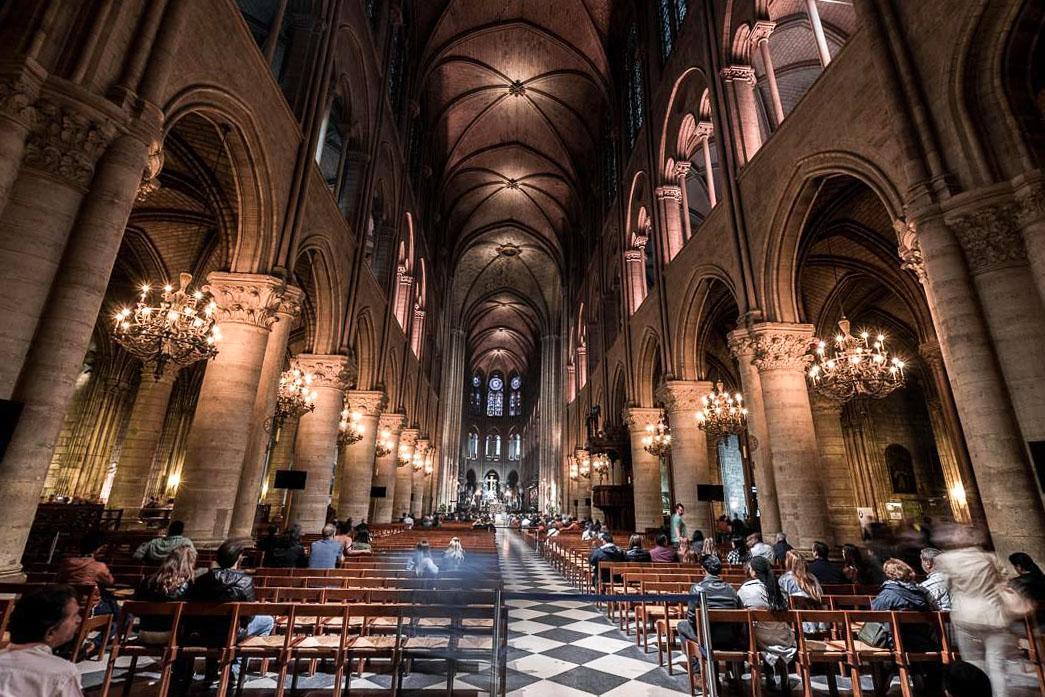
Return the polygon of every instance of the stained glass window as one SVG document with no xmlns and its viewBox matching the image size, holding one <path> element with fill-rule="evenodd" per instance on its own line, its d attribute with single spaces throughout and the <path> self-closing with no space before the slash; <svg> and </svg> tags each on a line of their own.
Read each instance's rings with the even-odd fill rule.
<svg viewBox="0 0 1045 697">
<path fill-rule="evenodd" d="M 496 374 L 490 377 L 488 385 L 486 416 L 497 417 L 503 416 L 504 394 L 503 378 Z"/>
<path fill-rule="evenodd" d="M 511 435 L 509 438 L 508 447 L 508 459 L 512 461 L 517 461 L 521 459 L 521 435 L 516 433 Z"/>
<path fill-rule="evenodd" d="M 633 22 L 628 32 L 625 51 L 627 86 L 626 115 L 627 138 L 629 149 L 633 147 L 638 132 L 644 124 L 644 99 L 643 66 L 639 48 L 638 28 L 637 23 Z"/>
<path fill-rule="evenodd" d="M 467 459 L 478 459 L 479 438 L 478 433 L 474 432 L 470 432 L 468 437 L 467 454 Z"/>
<path fill-rule="evenodd" d="M 522 412 L 521 393 L 521 378 L 518 376 L 513 376 L 510 382 L 511 392 L 509 398 L 509 416 L 520 416 Z"/>
</svg>

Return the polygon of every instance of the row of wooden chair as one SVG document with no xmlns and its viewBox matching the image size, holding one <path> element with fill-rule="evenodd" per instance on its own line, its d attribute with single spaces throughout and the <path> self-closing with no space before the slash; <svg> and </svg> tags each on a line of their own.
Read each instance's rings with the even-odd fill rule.
<svg viewBox="0 0 1045 697">
<path fill-rule="evenodd" d="M 109 614 L 95 615 L 94 611 L 100 599 L 97 588 L 89 584 L 73 586 L 79 600 L 81 617 L 78 631 L 72 642 L 70 660 L 75 663 L 79 660 L 87 640 L 95 632 L 101 632 L 102 647 L 95 656 L 95 660 L 100 660 L 104 653 L 114 618 Z M 49 584 L 41 583 L 0 583 L 0 650 L 9 643 L 8 624 L 17 598 L 25 593 L 40 589 Z"/>
</svg>

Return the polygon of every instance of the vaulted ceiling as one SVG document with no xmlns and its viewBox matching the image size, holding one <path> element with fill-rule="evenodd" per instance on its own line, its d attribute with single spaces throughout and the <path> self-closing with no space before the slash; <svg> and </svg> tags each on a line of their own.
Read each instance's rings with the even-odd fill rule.
<svg viewBox="0 0 1045 697">
<path fill-rule="evenodd" d="M 604 47 L 610 18 L 610 0 L 454 0 L 417 3 L 420 24 L 427 38 L 421 60 L 421 93 L 439 183 L 436 220 L 453 261 L 451 309 L 467 332 L 472 367 L 525 371 L 536 354 L 541 332 L 558 325 L 562 291 L 562 275 L 571 234 L 576 236 L 594 172 L 591 165 L 608 103 L 609 69 Z"/>
</svg>

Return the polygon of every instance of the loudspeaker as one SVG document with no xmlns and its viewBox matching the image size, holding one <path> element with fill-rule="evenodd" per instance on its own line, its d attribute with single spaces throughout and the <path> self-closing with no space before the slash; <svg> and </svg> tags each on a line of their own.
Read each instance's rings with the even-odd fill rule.
<svg viewBox="0 0 1045 697">
<path fill-rule="evenodd" d="M 296 490 L 301 490 L 305 489 L 307 477 L 307 471 L 283 470 L 276 470 L 273 488 L 277 489 Z"/>
<path fill-rule="evenodd" d="M 697 500 L 711 502 L 724 502 L 724 485 L 702 484 L 698 484 L 697 489 Z"/>
<path fill-rule="evenodd" d="M 0 399 L 0 460 L 2 460 L 8 445 L 12 437 L 21 415 L 24 404 L 16 401 Z"/>
<path fill-rule="evenodd" d="M 371 486 L 370 498 L 386 498 L 386 487 L 382 486 Z"/>
</svg>

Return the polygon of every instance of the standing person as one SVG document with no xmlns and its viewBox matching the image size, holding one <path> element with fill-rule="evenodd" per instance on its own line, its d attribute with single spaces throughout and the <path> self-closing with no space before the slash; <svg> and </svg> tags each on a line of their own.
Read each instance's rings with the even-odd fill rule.
<svg viewBox="0 0 1045 697">
<path fill-rule="evenodd" d="M 983 532 L 967 527 L 956 541 L 961 547 L 947 551 L 936 557 L 934 566 L 948 578 L 952 605 L 951 617 L 962 659 L 973 664 L 989 675 L 994 697 L 1011 697 L 1007 667 L 1008 657 L 1014 654 L 1016 642 L 1008 627 L 1014 616 L 1009 610 L 1003 597 L 1006 581 L 996 557 L 980 548 L 984 541 Z"/>
<path fill-rule="evenodd" d="M 197 552 L 193 547 L 182 546 L 175 548 L 155 573 L 143 579 L 135 591 L 133 600 L 151 602 L 174 602 L 184 600 L 188 595 L 194 581 Z M 139 620 L 139 638 L 144 644 L 153 645 L 165 644 L 170 637 L 171 625 L 171 618 L 167 616 L 141 616 Z"/>
<path fill-rule="evenodd" d="M 772 571 L 771 563 L 764 556 L 753 556 L 747 564 L 748 580 L 740 587 L 738 594 L 744 607 L 759 610 L 783 611 L 788 609 L 787 602 Z M 786 667 L 794 658 L 797 652 L 797 645 L 794 632 L 788 623 L 780 621 L 759 621 L 754 624 L 756 643 L 767 665 L 765 676 L 769 689 L 776 690 L 775 668 L 778 662 L 783 661 L 786 677 Z"/>
<path fill-rule="evenodd" d="M 177 520 L 171 522 L 164 537 L 158 537 L 141 544 L 132 555 L 135 559 L 152 563 L 164 561 L 175 548 L 182 546 L 194 547 L 193 542 L 189 538 L 184 536 L 184 522 Z"/>
<path fill-rule="evenodd" d="M 921 550 L 920 555 L 921 567 L 927 575 L 926 579 L 921 583 L 921 587 L 926 591 L 930 602 L 935 610 L 944 611 L 950 611 L 952 607 L 948 581 L 945 575 L 936 568 L 935 560 L 942 553 L 939 549 L 928 547 Z"/>
<path fill-rule="evenodd" d="M 670 535 L 672 544 L 677 547 L 683 539 L 688 539 L 688 533 L 686 523 L 684 518 L 685 508 L 682 503 L 676 503 L 674 513 L 671 518 L 670 527 Z"/>
<path fill-rule="evenodd" d="M 16 602 L 9 621 L 10 643 L 0 651 L 0 697 L 82 697 L 79 671 L 75 665 L 53 654 L 54 649 L 71 641 L 77 635 L 81 620 L 80 609 L 75 591 L 67 585 L 51 585 L 24 594 Z"/>
<path fill-rule="evenodd" d="M 840 568 L 829 560 L 830 550 L 827 544 L 821 541 L 815 541 L 812 546 L 814 558 L 808 566 L 809 571 L 817 578 L 821 585 L 842 585 L 850 583 L 848 579 Z"/>
<path fill-rule="evenodd" d="M 308 562 L 308 569 L 332 569 L 337 568 L 343 558 L 344 544 L 334 539 L 336 528 L 333 524 L 326 524 L 321 531 L 322 538 L 311 544 Z"/>
</svg>

